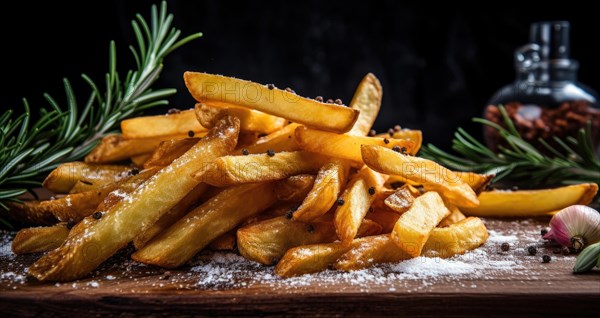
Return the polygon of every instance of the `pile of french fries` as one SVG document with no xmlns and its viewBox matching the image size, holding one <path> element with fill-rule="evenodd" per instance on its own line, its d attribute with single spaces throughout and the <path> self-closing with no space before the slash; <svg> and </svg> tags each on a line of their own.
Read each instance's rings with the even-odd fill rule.
<svg viewBox="0 0 600 318">
<path fill-rule="evenodd" d="M 12 213 L 18 220 L 47 226 L 21 229 L 12 244 L 15 254 L 47 252 L 29 268 L 29 274 L 42 281 L 67 281 L 84 277 L 121 249 L 132 243 L 136 250 L 131 256 L 135 261 L 170 268 L 182 266 L 203 250 L 237 251 L 247 259 L 267 265 L 276 265 L 276 274 L 286 277 L 321 271 L 326 269 L 355 270 L 381 263 L 396 262 L 416 257 L 450 257 L 474 249 L 486 242 L 488 233 L 482 219 L 464 214 L 484 216 L 545 214 L 568 205 L 589 203 L 598 189 L 593 183 L 548 190 L 507 192 L 484 190 L 494 176 L 453 172 L 434 162 L 416 156 L 422 142 L 421 131 L 397 129 L 381 136 L 370 131 L 381 106 L 382 88 L 376 77 L 370 73 L 361 81 L 349 106 L 301 97 L 291 91 L 217 75 L 187 72 L 184 77 L 189 91 L 198 102 L 194 109 L 182 111 L 172 110 L 166 115 L 133 118 L 121 122 L 122 134 L 107 136 L 83 161 L 63 164 L 50 173 L 43 185 L 57 196 L 49 200 L 12 203 Z"/>
</svg>

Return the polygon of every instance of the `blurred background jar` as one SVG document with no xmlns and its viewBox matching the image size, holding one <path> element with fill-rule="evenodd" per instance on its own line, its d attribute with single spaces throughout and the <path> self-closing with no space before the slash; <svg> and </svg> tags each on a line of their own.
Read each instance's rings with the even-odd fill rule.
<svg viewBox="0 0 600 318">
<path fill-rule="evenodd" d="M 576 137 L 579 130 L 590 125 L 593 143 L 596 148 L 596 153 L 600 153 L 600 113 L 598 95 L 594 90 L 577 81 L 577 73 L 580 65 L 576 60 L 570 59 L 570 49 L 569 38 L 570 26 L 568 21 L 536 22 L 530 26 L 530 42 L 515 51 L 515 64 L 517 75 L 515 82 L 502 88 L 494 94 L 485 110 L 484 117 L 489 120 L 502 125 L 504 122 L 498 106 L 503 105 L 522 137 L 546 153 L 545 147 L 539 142 L 540 138 L 554 146 L 558 146 L 552 141 L 552 136 L 563 138 L 570 136 Z M 497 149 L 501 139 L 496 129 L 486 127 L 484 132 L 486 141 L 492 149 Z"/>
</svg>

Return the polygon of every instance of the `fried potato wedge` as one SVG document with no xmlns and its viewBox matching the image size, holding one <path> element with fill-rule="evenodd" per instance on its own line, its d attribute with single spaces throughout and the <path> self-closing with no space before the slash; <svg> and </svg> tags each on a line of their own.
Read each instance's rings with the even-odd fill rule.
<svg viewBox="0 0 600 318">
<path fill-rule="evenodd" d="M 276 194 L 279 201 L 302 201 L 308 194 L 313 187 L 315 180 L 316 176 L 308 174 L 301 174 L 293 176 L 281 181 L 276 189 Z"/>
<path fill-rule="evenodd" d="M 463 254 L 468 251 L 476 248 L 482 245 L 486 242 L 489 235 L 486 227 L 482 220 L 476 217 L 469 217 L 447 227 L 434 229 L 431 233 L 428 240 L 423 249 L 423 256 L 432 257 L 448 258 L 458 254 Z"/>
<path fill-rule="evenodd" d="M 400 139 L 390 139 L 360 136 L 345 134 L 337 134 L 329 132 L 316 130 L 301 126 L 296 129 L 295 134 L 296 139 L 300 147 L 305 150 L 337 158 L 349 160 L 362 165 L 361 145 L 375 145 L 388 148 L 398 147 L 405 148 L 407 153 L 413 153 L 414 144 L 412 142 Z"/>
<path fill-rule="evenodd" d="M 359 111 L 358 119 L 348 134 L 356 135 L 360 135 L 364 136 L 368 134 L 376 119 L 381 106 L 383 92 L 381 84 L 375 75 L 369 72 L 360 82 L 349 105 L 350 108 L 355 109 Z"/>
<path fill-rule="evenodd" d="M 235 186 L 223 191 L 186 215 L 166 230 L 155 237 L 142 248 L 132 255 L 133 259 L 140 262 L 170 268 L 174 268 L 184 264 L 216 238 L 233 229 L 246 219 L 263 211 L 277 201 L 274 192 L 275 183 L 258 183 Z"/>
<path fill-rule="evenodd" d="M 157 167 L 163 167 L 171 164 L 174 160 L 178 158 L 186 152 L 198 142 L 201 138 L 184 138 L 180 139 L 172 139 L 161 142 L 158 147 L 144 163 L 144 168 Z"/>
<path fill-rule="evenodd" d="M 198 181 L 207 183 L 214 186 L 220 187 L 240 184 L 279 180 L 298 174 L 313 173 L 317 171 L 328 159 L 322 155 L 301 151 L 275 153 L 272 157 L 267 154 L 260 154 L 243 156 L 223 156 L 206 165 L 193 174 Z"/>
<path fill-rule="evenodd" d="M 352 244 L 352 248 L 343 253 L 335 262 L 334 268 L 345 271 L 356 270 L 369 267 L 375 264 L 388 263 L 392 263 L 413 258 L 397 246 L 391 238 L 389 234 L 381 234 L 383 235 L 372 236 L 357 240 Z"/>
<path fill-rule="evenodd" d="M 275 268 L 275 273 L 284 278 L 319 272 L 328 269 L 332 264 L 352 247 L 351 245 L 343 245 L 338 241 L 333 243 L 306 245 L 289 249 L 280 260 Z"/>
<path fill-rule="evenodd" d="M 367 213 L 365 219 L 371 220 L 375 222 L 380 225 L 382 228 L 381 234 L 391 233 L 393 229 L 395 224 L 400 216 L 401 215 L 388 209 L 375 209 L 371 212 Z"/>
<path fill-rule="evenodd" d="M 384 204 L 393 211 L 399 213 L 403 213 L 410 209 L 411 205 L 412 206 L 416 196 L 413 193 L 409 187 L 411 185 L 404 185 L 398 189 L 384 200 Z"/>
<path fill-rule="evenodd" d="M 377 134 L 376 137 L 385 138 L 402 139 L 410 141 L 414 143 L 414 153 L 418 153 L 422 145 L 422 141 L 423 139 L 421 130 L 402 129 L 396 131 L 392 134 L 387 133 Z"/>
<path fill-rule="evenodd" d="M 313 221 L 327 212 L 333 206 L 348 180 L 350 166 L 349 162 L 339 159 L 332 159 L 322 166 L 317 175 L 313 187 L 296 211 L 293 214 L 293 219 L 297 221 L 308 222 Z"/>
<path fill-rule="evenodd" d="M 67 237 L 69 233 L 69 229 L 67 228 L 66 223 L 60 223 L 55 225 L 46 227 L 39 227 L 25 228 L 18 231 L 14 238 L 11 246 L 14 254 L 27 254 L 31 253 L 44 252 L 55 249 L 61 245 Z"/>
<path fill-rule="evenodd" d="M 170 165 L 162 169 L 130 195 L 107 211 L 97 220 L 89 217 L 72 229 L 75 234 L 69 236 L 63 245 L 42 257 L 29 268 L 29 274 L 41 281 L 61 281 L 77 279 L 84 276 L 134 239 L 148 224 L 152 224 L 178 202 L 199 183 L 190 175 L 206 163 L 233 150 L 237 141 L 239 130 L 239 119 L 228 117 L 224 117 L 209 133 L 208 135 Z"/>
<path fill-rule="evenodd" d="M 149 241 L 154 237 L 168 228 L 188 213 L 194 206 L 200 202 L 203 195 L 209 187 L 207 184 L 200 183 L 188 193 L 176 204 L 164 214 L 153 224 L 145 229 L 143 229 L 141 233 L 134 238 L 133 243 L 136 249 L 141 249 Z"/>
<path fill-rule="evenodd" d="M 281 129 L 259 139 L 253 144 L 238 148 L 234 153 L 235 155 L 239 155 L 243 154 L 244 150 L 251 154 L 261 154 L 265 153 L 269 150 L 272 150 L 276 152 L 289 152 L 299 150 L 301 150 L 295 139 L 295 129 L 301 125 L 293 123 L 288 125 L 287 125 Z"/>
<path fill-rule="evenodd" d="M 451 203 L 460 207 L 475 207 L 479 205 L 478 197 L 473 190 L 457 176 L 453 172 L 430 160 L 405 155 L 380 146 L 361 145 L 363 161 L 374 170 L 385 174 L 398 175 L 422 184 L 426 190 L 433 190 L 438 192 Z"/>
<path fill-rule="evenodd" d="M 160 137 L 137 139 L 126 139 L 120 135 L 115 134 L 104 137 L 100 142 L 85 158 L 85 163 L 94 163 L 101 164 L 117 162 L 125 160 L 135 156 L 144 154 L 151 153 L 157 149 L 162 141 L 174 138 L 184 138 L 184 136 Z"/>
<path fill-rule="evenodd" d="M 438 223 L 438 227 L 446 227 L 459 222 L 465 219 L 466 219 L 466 217 L 457 207 L 450 204 L 446 203 L 446 206 L 450 212 L 448 216 L 441 220 L 439 224 Z"/>
<path fill-rule="evenodd" d="M 450 215 L 450 211 L 446 207 L 442 199 L 438 193 L 431 191 L 424 194 L 415 199 L 409 210 L 402 214 L 396 223 L 390 237 L 398 246 L 404 252 L 412 257 L 420 256 L 423 247 L 428 239 L 431 232 L 441 220 Z"/>
<path fill-rule="evenodd" d="M 584 205 L 591 203 L 598 190 L 598 185 L 593 183 L 585 183 L 581 184 L 560 187 L 552 189 L 505 191 L 499 190 L 483 192 L 479 194 L 480 205 L 475 208 L 460 208 L 466 215 L 493 217 L 512 217 L 527 216 L 546 215 L 554 211 L 560 210 L 571 205 L 575 205 L 579 204 Z"/>
<path fill-rule="evenodd" d="M 177 136 L 187 135 L 191 131 L 196 135 L 207 131 L 208 129 L 202 126 L 198 121 L 194 110 L 190 109 L 171 114 L 151 116 L 141 116 L 121 121 L 121 129 L 123 137 L 127 139 L 153 138 L 160 137 L 170 137 L 174 138 Z"/>
<path fill-rule="evenodd" d="M 253 109 L 311 127 L 318 129 L 340 133 L 348 132 L 353 127 L 360 111 L 340 105 L 319 102 L 313 99 L 305 98 L 288 91 L 275 88 L 269 89 L 267 86 L 239 79 L 219 75 L 191 72 L 184 72 L 185 83 L 189 91 L 197 101 L 215 105 L 224 104 L 233 104 Z"/>
<path fill-rule="evenodd" d="M 213 106 L 202 103 L 197 103 L 195 106 L 195 110 L 196 116 L 201 125 L 207 128 L 211 128 L 218 120 L 220 118 L 226 115 L 235 116 L 240 120 L 240 130 L 245 131 L 269 134 L 282 128 L 287 123 L 286 119 L 279 117 L 270 115 L 256 110 L 240 107 L 230 105 L 221 107 L 219 106 Z"/>
<path fill-rule="evenodd" d="M 336 208 L 334 221 L 336 232 L 341 241 L 346 244 L 351 242 L 356 236 L 359 228 L 363 220 L 375 198 L 375 194 L 380 191 L 386 180 L 386 176 L 380 174 L 365 166 L 355 174 L 354 174 L 341 196 L 344 204 Z"/>
<path fill-rule="evenodd" d="M 53 170 L 46 178 L 42 184 L 45 188 L 56 194 L 65 194 L 71 192 L 74 186 L 80 181 L 84 184 L 90 187 L 86 189 L 80 186 L 80 191 L 76 192 L 81 192 L 97 188 L 103 185 L 115 182 L 126 177 L 131 170 L 131 167 L 119 165 L 102 165 L 90 164 L 76 161 L 76 162 L 63 163 Z"/>
</svg>

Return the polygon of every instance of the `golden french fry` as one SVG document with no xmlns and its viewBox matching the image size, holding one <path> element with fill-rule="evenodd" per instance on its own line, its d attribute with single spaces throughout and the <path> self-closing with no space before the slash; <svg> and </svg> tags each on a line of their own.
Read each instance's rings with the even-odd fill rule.
<svg viewBox="0 0 600 318">
<path fill-rule="evenodd" d="M 447 217 L 450 213 L 439 194 L 432 191 L 424 194 L 415 199 L 409 210 L 402 214 L 396 223 L 390 237 L 398 246 L 402 250 L 407 254 L 413 257 L 419 256 L 431 232 L 443 218 Z"/>
<path fill-rule="evenodd" d="M 332 159 L 324 165 L 320 169 L 315 180 L 313 187 L 297 210 L 293 214 L 293 219 L 297 221 L 308 222 L 312 221 L 323 215 L 333 206 L 346 183 L 348 179 L 350 165 L 347 161 L 336 159 Z"/>
<path fill-rule="evenodd" d="M 236 233 L 235 229 L 225 233 L 218 237 L 209 244 L 208 248 L 213 251 L 233 251 L 236 246 Z"/>
<path fill-rule="evenodd" d="M 469 217 L 456 223 L 443 228 L 437 228 L 432 231 L 426 244 L 423 249 L 423 256 L 430 257 L 437 257 L 446 258 L 472 250 L 482 245 L 486 242 L 489 235 L 487 230 L 482 220 L 476 217 Z"/>
<path fill-rule="evenodd" d="M 350 108 L 358 110 L 360 112 L 356 122 L 348 134 L 359 135 L 367 135 L 373 125 L 381 107 L 382 95 L 383 94 L 381 84 L 375 75 L 369 72 L 360 82 L 349 105 Z"/>
<path fill-rule="evenodd" d="M 142 167 L 146 161 L 152 157 L 152 153 L 145 153 L 147 154 L 142 154 L 134 156 L 133 155 L 130 159 L 131 161 L 135 166 Z"/>
<path fill-rule="evenodd" d="M 119 135 L 112 134 L 105 137 L 100 142 L 85 158 L 85 163 L 97 163 L 102 164 L 122 161 L 138 155 L 151 153 L 157 149 L 162 141 L 174 138 L 185 138 L 182 136 L 176 136 L 160 137 L 137 139 L 126 139 Z"/>
<path fill-rule="evenodd" d="M 144 168 L 157 167 L 163 167 L 171 164 L 174 160 L 178 158 L 186 152 L 198 142 L 201 138 L 184 138 L 180 139 L 172 139 L 161 142 L 157 149 L 151 154 L 151 157 L 144 162 Z"/>
<path fill-rule="evenodd" d="M 259 137 L 259 135 L 264 135 L 253 132 L 247 131 L 241 131 L 239 136 L 238 139 L 238 143 L 235 150 L 234 150 L 233 154 L 237 154 L 239 150 L 240 154 L 242 150 L 249 146 L 254 144 L 258 141 Z"/>
<path fill-rule="evenodd" d="M 292 176 L 284 180 L 279 183 L 276 189 L 276 193 L 278 200 L 283 201 L 301 201 L 307 196 L 309 192 L 312 188 L 314 184 L 316 176 L 307 174 L 301 174 L 299 175 Z"/>
<path fill-rule="evenodd" d="M 492 180 L 495 176 L 495 174 L 479 174 L 471 172 L 453 172 L 458 176 L 459 176 L 462 181 L 470 186 L 475 192 L 477 194 L 481 193 Z"/>
<path fill-rule="evenodd" d="M 351 244 L 351 248 L 341 255 L 335 262 L 334 267 L 337 269 L 347 271 L 352 270 L 356 270 L 371 266 L 375 264 L 386 263 L 392 263 L 413 258 L 397 246 L 390 237 L 390 234 L 381 234 L 383 235 L 372 236 L 356 240 Z"/>
<path fill-rule="evenodd" d="M 132 258 L 137 261 L 169 268 L 181 266 L 215 239 L 234 228 L 248 218 L 266 209 L 276 201 L 274 190 L 275 182 L 239 185 L 225 190 L 205 203 L 190 212 L 166 230 L 149 241 L 144 247 L 133 254 Z"/>
<path fill-rule="evenodd" d="M 268 134 L 278 130 L 285 126 L 287 120 L 283 118 L 270 115 L 256 110 L 231 105 L 220 107 L 222 106 L 213 106 L 202 103 L 197 103 L 195 107 L 196 116 L 201 125 L 207 128 L 211 128 L 218 120 L 220 118 L 226 115 L 235 116 L 240 120 L 240 130 Z"/>
<path fill-rule="evenodd" d="M 375 209 L 371 212 L 367 213 L 364 220 L 371 220 L 375 222 L 380 225 L 382 229 L 381 233 L 385 234 L 386 233 L 390 233 L 393 229 L 395 224 L 400 216 L 401 215 L 388 209 Z"/>
<path fill-rule="evenodd" d="M 351 245 L 343 245 L 338 241 L 333 243 L 306 245 L 289 249 L 280 260 L 275 268 L 275 273 L 282 277 L 291 277 L 323 271 L 330 267 L 335 261 L 352 247 Z"/>
<path fill-rule="evenodd" d="M 346 244 L 352 241 L 356 237 L 359 227 L 368 211 L 375 198 L 375 194 L 381 190 L 387 177 L 376 172 L 365 166 L 354 175 L 349 182 L 341 197 L 344 204 L 336 208 L 334 220 L 335 228 L 338 236 L 342 242 Z"/>
<path fill-rule="evenodd" d="M 167 137 L 167 139 L 176 138 L 176 136 L 188 135 L 190 131 L 197 135 L 207 131 L 198 121 L 193 109 L 190 109 L 171 114 L 151 116 L 141 116 L 121 121 L 121 129 L 123 137 L 129 139 Z"/>
<path fill-rule="evenodd" d="M 389 148 L 397 147 L 404 150 L 408 153 L 413 153 L 412 151 L 414 146 L 412 142 L 400 139 L 390 139 L 360 136 L 345 134 L 339 134 L 311 129 L 301 126 L 296 129 L 295 133 L 296 139 L 300 147 L 304 150 L 323 154 L 332 157 L 350 160 L 362 166 L 361 145 L 376 145 Z"/>
<path fill-rule="evenodd" d="M 297 174 L 312 173 L 316 172 L 328 159 L 322 155 L 301 151 L 295 151 L 293 152 L 287 152 L 275 153 L 272 157 L 267 154 L 260 154 L 243 156 L 223 156 L 206 165 L 194 173 L 194 178 L 201 182 L 220 187 L 239 184 L 260 182 L 278 180 L 284 179 Z"/>
<path fill-rule="evenodd" d="M 345 106 L 319 102 L 313 99 L 308 99 L 287 91 L 274 88 L 269 89 L 266 85 L 262 85 L 252 82 L 219 75 L 191 72 L 185 72 L 184 77 L 186 86 L 194 98 L 198 101 L 216 105 L 225 104 L 233 104 L 253 109 L 276 116 L 282 117 L 295 122 L 319 129 L 341 133 L 349 131 L 354 124 L 358 116 L 358 111 Z"/>
<path fill-rule="evenodd" d="M 446 206 L 450 212 L 450 215 L 449 215 L 443 219 L 442 219 L 438 225 L 438 227 L 447 227 L 451 225 L 459 222 L 467 218 L 466 217 L 456 206 L 447 203 Z"/>
<path fill-rule="evenodd" d="M 416 196 L 414 195 L 412 190 L 410 189 L 410 185 L 404 185 L 398 189 L 384 200 L 384 204 L 393 211 L 399 213 L 403 213 L 409 209 L 413 204 L 414 200 Z"/>
<path fill-rule="evenodd" d="M 210 131 L 208 135 L 170 165 L 162 169 L 125 199 L 121 201 L 103 214 L 99 220 L 89 217 L 74 227 L 75 233 L 68 238 L 62 246 L 48 253 L 32 265 L 29 269 L 29 274 L 42 281 L 57 280 L 63 281 L 76 279 L 84 276 L 134 239 L 144 228 L 148 224 L 152 224 L 157 220 L 199 183 L 190 175 L 204 164 L 231 151 L 235 146 L 239 129 L 239 119 L 226 117 Z"/>
<path fill-rule="evenodd" d="M 416 153 L 420 150 L 422 143 L 423 137 L 422 139 L 422 134 L 421 130 L 401 129 L 403 130 L 393 131 L 395 132 L 391 135 L 388 133 L 377 134 L 376 137 L 398 139 L 402 139 L 410 141 L 414 143 L 414 153 Z"/>
<path fill-rule="evenodd" d="M 295 129 L 301 125 L 299 125 L 294 123 L 287 125 L 281 129 L 259 139 L 254 143 L 244 147 L 240 147 L 233 153 L 236 155 L 241 155 L 246 151 L 250 154 L 261 154 L 265 153 L 269 150 L 273 150 L 275 152 L 289 152 L 299 150 L 301 149 L 298 145 L 294 136 Z"/>
<path fill-rule="evenodd" d="M 57 194 L 70 193 L 68 192 L 77 193 L 71 189 L 80 182 L 91 187 L 87 189 L 82 186 L 78 186 L 81 192 L 117 181 L 127 176 L 127 173 L 131 171 L 131 167 L 116 165 L 99 165 L 80 162 L 68 162 L 60 165 L 56 168 L 47 176 L 42 185 L 47 189 Z"/>
<path fill-rule="evenodd" d="M 12 251 L 16 254 L 24 254 L 41 252 L 45 252 L 59 247 L 67 237 L 69 233 L 66 223 L 60 223 L 55 225 L 46 227 L 37 227 L 21 229 L 15 236 L 12 243 Z"/>
<path fill-rule="evenodd" d="M 368 166 L 377 171 L 385 174 L 398 175 L 422 184 L 426 190 L 433 190 L 438 192 L 451 203 L 460 207 L 476 207 L 479 203 L 475 192 L 457 176 L 453 172 L 430 160 L 417 157 L 408 156 L 379 146 L 361 145 L 363 160 Z"/>
<path fill-rule="evenodd" d="M 202 183 L 196 186 L 188 193 L 176 204 L 160 217 L 155 223 L 143 230 L 140 234 L 136 236 L 133 242 L 136 249 L 141 249 L 149 241 L 154 237 L 168 228 L 189 212 L 198 202 L 202 201 L 200 197 L 205 193 L 209 186 Z"/>
<path fill-rule="evenodd" d="M 571 205 L 579 204 L 584 205 L 591 203 L 598 190 L 598 185 L 593 183 L 584 183 L 580 184 L 560 187 L 552 189 L 532 190 L 504 191 L 500 190 L 496 191 L 483 192 L 479 194 L 480 205 L 475 208 L 462 208 L 463 212 L 468 215 L 492 217 L 514 217 L 527 216 L 546 215 L 550 212 L 560 210 Z"/>
</svg>

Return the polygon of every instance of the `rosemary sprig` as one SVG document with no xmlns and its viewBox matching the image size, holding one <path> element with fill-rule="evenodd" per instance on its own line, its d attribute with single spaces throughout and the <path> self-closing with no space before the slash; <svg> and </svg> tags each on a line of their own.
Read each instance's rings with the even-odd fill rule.
<svg viewBox="0 0 600 318">
<path fill-rule="evenodd" d="M 135 70 L 129 70 L 123 78 L 117 71 L 117 59 L 115 42 L 111 42 L 109 48 L 109 69 L 102 84 L 104 92 L 100 91 L 100 86 L 83 73 L 82 79 L 89 84 L 91 92 L 85 100 L 83 107 L 79 106 L 69 81 L 64 79 L 67 107 L 62 107 L 48 94 L 43 95 L 51 107 L 47 108 L 39 108 L 40 116 L 36 122 L 31 123 L 31 111 L 26 99 L 23 99 L 24 113 L 15 117 L 11 109 L 0 116 L 0 196 L 0 210 L 7 210 L 6 201 L 13 201 L 33 187 L 40 186 L 46 174 L 61 163 L 81 159 L 92 149 L 103 136 L 116 131 L 121 120 L 135 115 L 148 108 L 168 104 L 167 97 L 175 93 L 176 89 L 161 89 L 153 90 L 152 86 L 161 73 L 163 59 L 175 49 L 201 36 L 199 32 L 180 39 L 181 31 L 171 26 L 173 15 L 167 13 L 167 3 L 163 1 L 159 11 L 156 5 L 152 5 L 150 25 L 139 13 L 131 23 L 138 45 L 129 47 L 137 66 Z M 8 223 L 0 217 L 0 222 Z"/>
<path fill-rule="evenodd" d="M 562 139 L 554 136 L 553 140 L 559 147 L 554 147 L 544 140 L 539 141 L 551 156 L 545 155 L 521 137 L 504 107 L 499 107 L 506 128 L 491 121 L 475 117 L 474 121 L 496 129 L 499 133 L 504 142 L 505 146 L 500 145 L 497 153 L 491 150 L 461 128 L 455 133 L 452 148 L 459 155 L 454 155 L 446 152 L 433 145 L 429 144 L 421 150 L 420 155 L 436 161 L 449 168 L 462 171 L 472 171 L 482 173 L 496 173 L 495 182 L 501 181 L 528 187 L 564 185 L 588 182 L 600 184 L 600 159 L 594 154 L 594 148 L 591 138 L 591 128 L 581 129 L 578 133 L 577 138 L 569 137 Z"/>
</svg>

